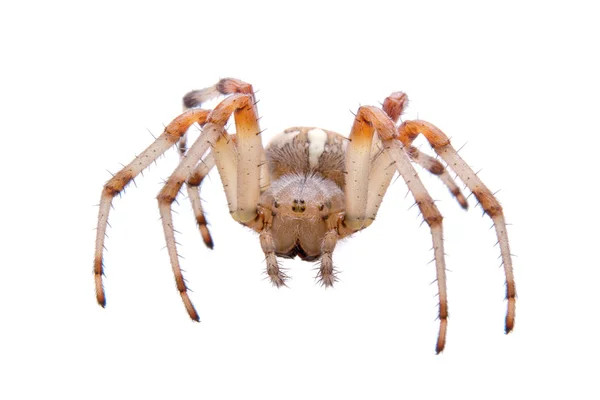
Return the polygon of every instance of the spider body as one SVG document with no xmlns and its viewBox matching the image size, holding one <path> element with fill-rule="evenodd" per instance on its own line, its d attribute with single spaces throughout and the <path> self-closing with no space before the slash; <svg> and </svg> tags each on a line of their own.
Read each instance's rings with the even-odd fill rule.
<svg viewBox="0 0 600 400">
<path fill-rule="evenodd" d="M 325 235 L 343 214 L 345 201 L 344 192 L 344 165 L 346 138 L 336 133 L 315 128 L 296 127 L 288 129 L 276 136 L 266 148 L 266 156 L 272 181 L 270 186 L 261 196 L 259 206 L 266 215 L 270 214 L 272 218 L 270 222 L 275 245 L 275 252 L 278 257 L 293 258 L 297 256 L 306 261 L 314 261 L 320 258 L 322 251 L 321 246 Z"/>
<path fill-rule="evenodd" d="M 306 261 L 320 260 L 317 278 L 325 286 L 332 286 L 336 280 L 332 254 L 337 242 L 369 226 L 376 217 L 379 207 L 395 173 L 402 177 L 431 231 L 439 299 L 438 314 L 440 326 L 436 347 L 438 353 L 444 349 L 448 319 L 446 272 L 443 242 L 442 216 L 418 176 L 412 164 L 417 164 L 440 179 L 464 209 L 468 203 L 446 167 L 450 167 L 472 193 L 492 220 L 497 233 L 506 279 L 507 312 L 504 332 L 509 333 L 514 327 L 516 292 L 510 252 L 502 207 L 489 190 L 472 170 L 458 155 L 443 132 L 429 122 L 419 120 L 397 123 L 408 101 L 404 92 L 394 92 L 384 100 L 382 108 L 363 106 L 358 109 L 348 138 L 334 132 L 317 128 L 299 127 L 289 128 L 274 138 L 265 149 L 262 144 L 253 86 L 236 79 L 226 77 L 213 86 L 188 93 L 184 98 L 184 113 L 173 120 L 152 144 L 104 185 L 100 201 L 94 263 L 96 295 L 99 304 L 105 307 L 103 252 L 109 213 L 113 199 L 136 176 L 168 149 L 177 144 L 181 158 L 180 163 L 157 196 L 168 253 L 177 288 L 190 318 L 199 322 L 199 317 L 189 297 L 187 286 L 182 274 L 174 232 L 171 206 L 184 184 L 204 242 L 211 249 L 213 244 L 200 199 L 201 182 L 214 166 L 218 169 L 232 218 L 258 233 L 261 247 L 265 255 L 267 275 L 275 286 L 283 286 L 288 278 L 278 265 L 278 257 L 299 257 Z M 413 139 L 423 134 L 443 163 L 412 146 Z M 188 150 L 185 133 L 193 123 L 201 126 L 201 134 Z M 221 95 L 227 96 L 212 111 L 200 108 L 206 101 Z M 237 133 L 229 134 L 224 127 L 233 115 Z"/>
</svg>

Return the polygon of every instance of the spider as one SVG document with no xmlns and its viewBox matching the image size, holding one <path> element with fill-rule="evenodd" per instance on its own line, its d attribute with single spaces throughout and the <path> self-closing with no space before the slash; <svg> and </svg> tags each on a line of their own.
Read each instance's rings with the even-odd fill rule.
<svg viewBox="0 0 600 400">
<path fill-rule="evenodd" d="M 266 258 L 266 273 L 276 287 L 284 286 L 288 276 L 279 268 L 278 257 L 292 258 L 297 256 L 306 261 L 321 260 L 317 277 L 324 286 L 332 286 L 337 279 L 332 257 L 337 242 L 371 225 L 396 170 L 404 180 L 431 231 L 435 261 L 439 298 L 438 315 L 440 324 L 436 346 L 438 355 L 445 347 L 448 313 L 442 222 L 442 216 L 410 162 L 416 163 L 440 178 L 463 208 L 467 209 L 467 201 L 443 164 L 412 146 L 414 139 L 422 133 L 437 154 L 466 185 L 492 220 L 497 234 L 506 280 L 507 313 L 505 319 L 505 332 L 509 333 L 514 327 L 516 291 L 505 221 L 500 204 L 469 166 L 460 158 L 445 134 L 431 123 L 420 120 L 398 121 L 408 102 L 406 93 L 394 92 L 384 100 L 382 107 L 361 106 L 355 115 L 349 138 L 328 130 L 305 127 L 290 128 L 277 135 L 265 149 L 262 144 L 254 92 L 251 85 L 235 78 L 224 78 L 213 86 L 186 94 L 183 99 L 184 112 L 170 123 L 153 143 L 104 185 L 100 200 L 94 266 L 96 299 L 103 308 L 106 302 L 103 284 L 103 247 L 112 200 L 135 177 L 173 145 L 178 145 L 181 161 L 157 196 L 169 256 L 177 287 L 190 318 L 199 322 L 199 317 L 190 299 L 180 266 L 174 234 L 171 205 L 185 184 L 204 244 L 212 249 L 213 245 L 200 200 L 200 186 L 203 179 L 216 164 L 233 219 L 257 232 Z M 194 122 L 202 127 L 200 135 L 188 149 L 186 143 L 186 132 Z M 227 96 L 212 110 L 200 109 L 201 104 L 222 95 Z M 233 113 L 237 133 L 229 134 L 225 127 Z"/>
</svg>

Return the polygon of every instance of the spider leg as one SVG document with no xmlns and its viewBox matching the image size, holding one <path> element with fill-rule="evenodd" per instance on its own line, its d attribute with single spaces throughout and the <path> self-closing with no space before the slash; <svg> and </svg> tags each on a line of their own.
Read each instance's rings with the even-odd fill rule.
<svg viewBox="0 0 600 400">
<path fill-rule="evenodd" d="M 463 209 L 467 209 L 468 205 L 467 201 L 456 183 L 449 174 L 443 164 L 434 158 L 422 152 L 408 143 L 403 142 L 406 146 L 405 148 L 412 161 L 418 164 L 432 174 L 438 176 L 454 196 Z M 408 103 L 408 99 L 406 94 L 402 92 L 394 92 L 383 101 L 382 109 L 396 124 Z"/>
<path fill-rule="evenodd" d="M 254 165 L 256 173 L 255 186 L 258 193 L 259 187 L 258 165 L 260 160 L 260 142 L 259 129 L 254 129 L 257 125 L 253 99 L 251 95 L 237 93 L 225 98 L 209 115 L 200 135 L 186 153 L 181 162 L 169 178 L 157 197 L 168 252 L 177 287 L 190 318 L 199 322 L 199 317 L 188 295 L 186 285 L 180 267 L 176 244 L 171 210 L 172 204 L 184 183 L 192 173 L 201 158 L 210 147 L 214 148 L 220 137 L 224 135 L 224 127 L 231 115 L 234 114 L 238 133 L 237 137 L 252 136 L 249 141 L 253 144 L 254 137 L 258 137 L 259 147 L 255 153 L 257 160 Z M 214 152 L 215 161 L 218 167 L 220 160 L 220 154 Z M 242 215 L 247 217 L 250 209 L 242 209 Z M 253 220 L 256 216 L 256 201 L 253 207 L 254 213 Z M 238 189 L 238 202 L 243 197 Z M 238 167 L 242 164 L 238 158 Z M 255 161 L 249 158 L 247 162 Z M 240 210 L 239 206 L 236 211 Z"/>
<path fill-rule="evenodd" d="M 432 236 L 439 298 L 439 302 L 438 317 L 440 321 L 440 326 L 436 348 L 436 354 L 444 350 L 448 319 L 448 304 L 447 295 L 446 272 L 443 242 L 443 235 L 442 216 L 417 174 L 403 148 L 404 146 L 397 140 L 391 139 L 384 142 L 388 156 L 394 160 L 397 169 L 413 195 L 425 221 L 429 225 Z"/>
<path fill-rule="evenodd" d="M 183 100 L 184 108 L 198 107 L 203 103 L 221 95 L 226 95 L 236 93 L 251 95 L 254 102 L 255 113 L 258 115 L 256 111 L 256 103 L 255 96 L 252 85 L 234 78 L 224 78 L 214 85 L 204 89 L 191 91 L 184 96 Z M 260 190 L 264 190 L 270 186 L 270 177 L 264 149 L 261 143 L 260 148 L 260 162 L 256 165 L 260 165 Z M 261 140 L 248 140 L 247 136 L 241 140 L 251 145 L 249 148 L 256 145 Z M 248 196 L 248 202 L 244 201 L 242 205 L 251 206 L 251 196 Z M 251 159 L 255 161 L 257 155 L 253 154 L 247 154 Z M 241 180 L 251 179 L 253 183 L 255 178 L 252 173 L 251 178 L 245 178 Z M 255 128 L 248 126 L 251 132 Z M 242 171 L 241 175 L 249 176 Z M 258 123 L 256 122 L 254 127 L 258 128 Z M 232 136 L 235 144 L 235 136 Z M 246 168 L 244 164 L 242 170 Z"/>
<path fill-rule="evenodd" d="M 265 255 L 266 259 L 267 268 L 266 272 L 274 286 L 279 287 L 287 285 L 285 283 L 288 277 L 280 268 L 275 253 L 275 243 L 271 232 L 267 229 L 263 229 L 259 235 L 261 247 Z"/>
<path fill-rule="evenodd" d="M 393 164 L 386 155 L 381 141 L 378 136 L 374 136 L 371 154 L 371 160 L 369 173 L 368 186 L 367 204 L 365 212 L 366 217 L 365 222 L 365 227 L 369 226 L 375 219 L 384 196 L 391 182 L 396 170 Z"/>
<path fill-rule="evenodd" d="M 436 159 L 422 152 L 413 146 L 407 146 L 405 149 L 411 160 L 434 175 L 438 176 L 450 191 L 464 210 L 468 209 L 468 203 L 460 189 L 443 164 Z"/>
<path fill-rule="evenodd" d="M 211 142 L 215 142 L 220 132 L 218 128 L 212 123 L 206 125 L 198 138 L 189 149 L 179 165 L 169 178 L 157 197 L 159 204 L 159 208 L 169 256 L 177 287 L 190 317 L 195 321 L 199 321 L 199 317 L 191 302 L 187 293 L 187 287 L 180 268 L 177 251 L 171 210 L 171 206 L 183 184 L 191 173 L 194 167 L 209 147 Z"/>
<path fill-rule="evenodd" d="M 210 171 L 215 166 L 215 160 L 213 154 L 209 152 L 197 165 L 193 172 L 188 178 L 186 182 L 186 188 L 197 223 L 203 240 L 206 246 L 211 249 L 214 247 L 214 244 L 208 228 L 201 201 L 200 194 L 201 185 L 204 179 Z"/>
<path fill-rule="evenodd" d="M 203 180 L 214 165 L 214 157 L 209 152 L 198 164 L 195 169 L 186 182 L 186 188 L 191 205 L 193 211 L 203 240 L 205 244 L 208 248 L 213 249 L 214 245 L 213 241 L 207 226 L 207 222 L 204 214 L 200 196 L 200 186 Z M 187 131 L 181 138 L 178 143 L 178 149 L 181 163 L 187 151 Z M 186 111 L 187 107 L 184 107 L 184 111 Z"/>
<path fill-rule="evenodd" d="M 184 157 L 186 152 L 187 152 L 187 130 L 181 137 L 178 142 L 178 151 L 180 156 L 180 160 Z M 188 110 L 184 110 L 184 112 L 186 111 Z"/>
<path fill-rule="evenodd" d="M 94 270 L 95 287 L 97 302 L 104 308 L 106 301 L 103 285 L 103 251 L 109 213 L 113 199 L 117 194 L 121 193 L 128 183 L 140 173 L 168 149 L 177 143 L 187 130 L 194 123 L 204 124 L 210 111 L 199 109 L 194 109 L 184 113 L 172 121 L 155 141 L 129 164 L 116 174 L 104 185 L 100 201 L 96 240 L 95 245 Z"/>
<path fill-rule="evenodd" d="M 492 219 L 497 235 L 504 267 L 506 283 L 507 313 L 505 320 L 505 332 L 509 333 L 514 327 L 516 300 L 516 287 L 514 279 L 511 256 L 505 221 L 501 205 L 490 191 L 450 144 L 450 141 L 443 132 L 432 124 L 425 121 L 416 120 L 414 121 L 407 121 L 400 125 L 399 130 L 400 138 L 403 143 L 411 143 L 420 133 L 424 135 L 434 150 L 460 178 L 467 186 L 475 196 L 484 210 Z"/>
<path fill-rule="evenodd" d="M 257 214 L 257 205 L 259 200 L 260 194 L 261 161 L 263 157 L 264 149 L 262 145 L 261 132 L 256 115 L 254 105 L 248 105 L 246 109 L 236 111 L 237 176 L 237 199 L 236 210 L 232 215 L 235 220 L 241 223 L 246 223 L 255 219 Z M 219 165 L 218 157 L 217 159 L 217 165 Z"/>
<path fill-rule="evenodd" d="M 370 224 L 371 220 L 366 217 L 369 189 L 369 176 L 374 133 L 376 129 L 381 139 L 390 139 L 397 136 L 396 128 L 392 121 L 379 108 L 368 106 L 359 107 L 349 138 L 350 142 L 346 151 L 346 171 L 345 196 L 346 202 L 344 224 L 348 229 L 356 231 L 364 228 Z M 388 177 L 380 179 L 385 181 Z M 375 187 L 372 182 L 371 186 Z"/>
<path fill-rule="evenodd" d="M 230 213 L 233 217 L 237 209 L 238 192 L 237 191 L 238 172 L 237 163 L 237 151 L 235 143 L 235 135 L 222 134 L 212 148 L 212 153 L 215 157 L 217 168 L 219 172 L 226 197 Z"/>
<path fill-rule="evenodd" d="M 325 287 L 331 287 L 338 280 L 336 276 L 336 271 L 333 265 L 332 257 L 338 238 L 338 234 L 335 229 L 330 229 L 325 235 L 321 247 L 322 252 L 319 271 L 317 277 Z"/>
<path fill-rule="evenodd" d="M 359 230 L 369 225 L 383 196 L 391 179 L 390 162 L 382 157 L 376 157 L 369 168 L 373 136 L 376 132 L 393 164 L 405 181 L 431 230 L 433 243 L 439 294 L 439 312 L 440 326 L 436 348 L 437 353 L 444 350 L 447 326 L 448 312 L 443 241 L 442 217 L 418 176 L 402 144 L 398 140 L 397 130 L 392 120 L 381 110 L 375 107 L 361 107 L 357 112 L 350 136 L 351 141 L 346 152 L 346 214 L 342 223 L 346 230 Z"/>
<path fill-rule="evenodd" d="M 242 93 L 254 96 L 254 93 L 251 85 L 249 84 L 234 78 L 224 78 L 214 85 L 198 90 L 191 91 L 184 95 L 183 100 L 183 109 L 199 108 L 204 103 L 223 95 L 227 95 L 235 93 Z"/>
<path fill-rule="evenodd" d="M 211 151 L 215 158 L 216 165 L 219 172 L 227 200 L 230 213 L 235 220 L 236 218 L 236 213 L 238 209 L 238 197 L 244 195 L 239 189 L 238 184 L 240 148 L 238 141 L 238 135 L 231 135 L 224 132 L 213 146 Z M 259 175 L 259 194 L 264 189 L 268 188 L 269 184 L 269 175 L 266 163 L 263 159 L 264 153 L 263 149 L 261 156 L 260 166 Z M 255 225 L 262 229 L 262 225 L 253 223 L 252 220 L 243 223 L 254 229 Z M 242 181 L 247 178 L 242 177 Z M 258 197 L 255 202 L 258 203 Z M 260 147 L 262 150 L 262 143 Z"/>
<path fill-rule="evenodd" d="M 267 273 L 274 285 L 279 287 L 285 284 L 287 277 L 280 269 L 275 255 L 275 247 L 274 240 L 262 213 L 258 214 L 257 207 L 261 191 L 269 187 L 270 183 L 268 165 L 266 161 L 266 154 L 261 142 L 255 102 L 245 111 L 239 110 L 236 114 L 236 135 L 230 135 L 223 133 L 213 145 L 211 150 L 221 179 L 226 196 L 230 213 L 235 220 L 260 233 L 260 243 L 266 258 L 267 268 Z M 251 85 L 239 81 L 229 79 L 222 81 L 216 85 L 219 92 L 232 92 L 250 94 L 254 102 L 254 96 Z M 210 88 L 201 93 L 193 92 L 185 96 L 188 100 L 184 100 L 184 105 L 191 106 L 202 101 L 208 96 L 212 96 L 214 90 Z M 216 109 L 214 115 L 218 114 Z"/>
<path fill-rule="evenodd" d="M 186 183 L 188 193 L 204 242 L 209 248 L 213 249 L 213 242 L 207 227 L 200 200 L 199 191 L 202 180 L 208 173 L 213 166 L 217 163 L 227 197 L 230 210 L 232 216 L 237 210 L 237 151 L 235 147 L 235 135 L 229 135 L 225 131 L 213 147 L 212 152 L 220 153 L 216 163 L 212 154 L 207 155 L 203 162 L 199 163 Z M 204 103 L 219 96 L 237 93 L 250 95 L 254 101 L 254 92 L 251 85 L 242 81 L 232 78 L 224 78 L 214 85 L 206 88 L 189 92 L 183 98 L 183 104 L 184 110 L 199 107 Z M 267 165 L 261 168 L 261 186 L 269 186 Z M 185 134 L 179 142 L 180 157 L 183 157 L 186 151 Z M 191 189 L 189 185 L 198 187 L 198 191 Z M 261 159 L 265 159 L 264 149 L 262 150 Z"/>
</svg>

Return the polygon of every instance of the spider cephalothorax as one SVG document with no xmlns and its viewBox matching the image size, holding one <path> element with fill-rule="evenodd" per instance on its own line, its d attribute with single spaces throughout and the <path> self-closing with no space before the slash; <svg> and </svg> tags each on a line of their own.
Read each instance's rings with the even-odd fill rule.
<svg viewBox="0 0 600 400">
<path fill-rule="evenodd" d="M 185 183 L 204 243 L 212 249 L 213 245 L 201 204 L 199 194 L 201 181 L 215 165 L 219 171 L 232 217 L 240 223 L 258 232 L 262 249 L 266 256 L 267 274 L 275 286 L 283 286 L 287 277 L 279 267 L 277 257 L 298 257 L 307 261 L 320 260 L 318 279 L 327 287 L 336 281 L 332 258 L 337 241 L 369 226 L 375 218 L 379 207 L 394 174 L 399 172 L 409 189 L 432 233 L 439 297 L 440 329 L 436 346 L 437 353 L 444 349 L 448 315 L 444 253 L 442 235 L 442 217 L 412 166 L 411 161 L 420 165 L 443 181 L 463 208 L 467 208 L 467 201 L 443 164 L 412 146 L 412 142 L 420 134 L 424 135 L 440 158 L 449 166 L 473 193 L 486 213 L 492 218 L 497 234 L 506 276 L 506 296 L 509 304 L 504 329 L 509 333 L 514 327 L 516 293 L 505 222 L 501 206 L 484 184 L 459 156 L 444 133 L 428 122 L 417 120 L 395 125 L 407 104 L 407 95 L 398 91 L 385 98 L 382 109 L 363 105 L 358 109 L 349 138 L 324 129 L 301 127 L 289 128 L 275 137 L 265 149 L 262 144 L 253 89 L 251 85 L 233 78 L 227 78 L 208 88 L 190 92 L 184 98 L 185 112 L 168 125 L 161 136 L 128 165 L 105 184 L 101 197 L 94 266 L 97 301 L 104 307 L 105 302 L 102 255 L 109 211 L 113 199 L 132 179 L 173 145 L 179 144 L 181 162 L 158 195 L 159 207 L 169 255 L 177 286 L 189 316 L 198 322 L 199 317 L 188 295 L 178 258 L 170 206 Z M 185 133 L 194 122 L 202 127 L 201 134 L 188 150 Z M 220 95 L 228 96 L 212 110 L 200 109 L 201 104 Z M 232 114 L 235 118 L 236 134 L 229 134 L 224 128 Z"/>
</svg>

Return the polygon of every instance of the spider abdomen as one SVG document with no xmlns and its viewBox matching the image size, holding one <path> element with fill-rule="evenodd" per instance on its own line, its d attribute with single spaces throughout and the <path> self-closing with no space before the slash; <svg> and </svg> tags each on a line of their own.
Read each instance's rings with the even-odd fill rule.
<svg viewBox="0 0 600 400">
<path fill-rule="evenodd" d="M 307 174 L 319 175 L 336 183 L 342 189 L 344 185 L 345 153 L 348 139 L 337 133 L 317 128 L 303 127 L 293 127 L 285 130 L 271 140 L 266 149 L 266 154 L 272 181 L 282 176 L 292 174 Z"/>
</svg>

